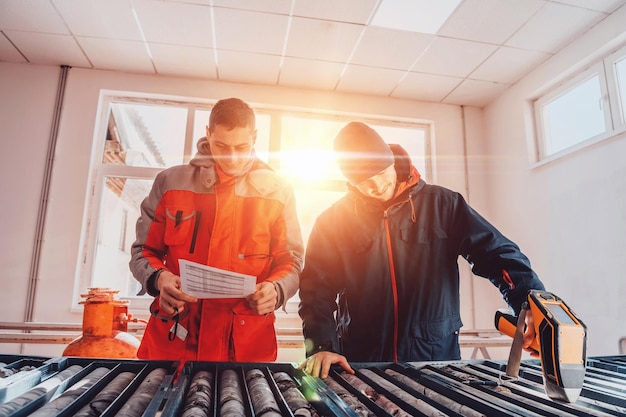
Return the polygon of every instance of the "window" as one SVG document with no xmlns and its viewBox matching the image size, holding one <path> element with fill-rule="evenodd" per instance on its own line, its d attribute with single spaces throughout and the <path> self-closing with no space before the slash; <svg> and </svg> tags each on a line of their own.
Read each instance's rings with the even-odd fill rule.
<svg viewBox="0 0 626 417">
<path fill-rule="evenodd" d="M 626 47 L 625 47 L 592 66 L 569 81 L 535 101 L 535 114 L 538 127 L 538 160 L 544 160 L 613 136 L 625 130 L 626 112 L 624 104 L 626 100 Z"/>
<path fill-rule="evenodd" d="M 94 172 L 91 198 L 84 223 L 83 240 L 84 244 L 79 267 L 76 294 L 84 293 L 90 287 L 104 287 L 118 291 L 121 298 L 130 299 L 130 309 L 144 314 L 153 297 L 136 295 L 141 288 L 129 271 L 130 247 L 135 239 L 135 223 L 140 214 L 140 204 L 148 194 L 157 173 L 171 166 L 187 163 L 195 153 L 197 140 L 204 136 L 212 103 L 131 97 L 111 94 L 102 98 L 102 111 L 92 165 Z M 332 141 L 336 134 L 348 121 L 359 119 L 352 117 L 333 117 L 319 113 L 299 113 L 256 106 L 257 130 L 256 154 L 292 183 L 296 194 L 298 214 L 305 244 L 316 217 L 346 191 L 345 182 L 332 156 Z M 428 179 L 430 167 L 427 163 L 430 159 L 429 126 L 423 124 L 382 120 L 360 119 L 376 129 L 389 142 L 403 145 L 424 177 Z"/>
</svg>

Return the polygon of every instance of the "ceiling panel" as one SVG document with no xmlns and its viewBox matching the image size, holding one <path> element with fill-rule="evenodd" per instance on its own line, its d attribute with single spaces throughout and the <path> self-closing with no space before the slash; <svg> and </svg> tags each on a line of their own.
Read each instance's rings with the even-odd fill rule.
<svg viewBox="0 0 626 417">
<path fill-rule="evenodd" d="M 467 105 L 479 107 L 483 107 L 502 93 L 509 87 L 509 85 L 484 81 L 465 79 L 446 97 L 442 101 L 443 103 L 459 105 Z"/>
<path fill-rule="evenodd" d="M 338 84 L 337 89 L 338 91 L 387 96 L 392 92 L 394 88 L 399 82 L 405 73 L 402 71 L 377 68 L 354 65 L 349 65 Z"/>
<path fill-rule="evenodd" d="M 150 57 L 147 52 L 145 43 L 135 41 L 115 40 L 96 38 L 78 37 L 79 44 L 95 67 L 107 70 L 115 70 L 127 72 L 150 73 L 156 73 Z"/>
<path fill-rule="evenodd" d="M 71 31 L 73 35 L 107 38 L 115 38 L 142 41 L 141 33 L 135 19 L 130 1 L 124 0 L 108 0 L 104 2 L 100 0 L 52 0 L 54 5 Z"/>
<path fill-rule="evenodd" d="M 450 77 L 437 75 L 409 72 L 402 80 L 398 86 L 394 90 L 391 95 L 393 97 L 409 99 L 414 99 L 435 102 L 440 102 L 454 90 L 463 80 L 463 78 Z"/>
<path fill-rule="evenodd" d="M 505 43 L 509 46 L 550 53 L 555 53 L 571 41 L 579 36 L 607 15 L 593 10 L 575 7 L 563 4 L 551 2 L 547 4 L 542 8 L 521 28 Z"/>
<path fill-rule="evenodd" d="M 0 3 L 0 29 L 7 30 L 61 34 L 68 34 L 70 33 L 62 18 L 56 11 L 52 4 L 47 0 L 2 0 Z"/>
<path fill-rule="evenodd" d="M 288 15 L 281 15 L 231 9 L 215 8 L 216 49 L 262 53 L 280 56 L 283 50 L 289 19 Z M 233 26 L 233 20 L 239 23 Z"/>
<path fill-rule="evenodd" d="M 392 3 L 402 5 L 398 0 L 0 0 L 0 61 L 77 67 L 294 87 L 323 91 L 337 91 L 456 104 L 483 105 L 612 13 L 626 14 L 626 0 L 460 0 L 446 0 L 451 15 L 435 34 L 379 27 L 376 23 Z M 388 20 L 393 24 L 414 20 L 426 21 L 438 18 L 428 14 L 433 4 L 427 0 L 411 2 L 412 8 L 402 7 Z"/>
<path fill-rule="evenodd" d="M 330 62 L 298 58 L 286 57 L 283 62 L 280 74 L 279 85 L 297 87 L 318 89 L 327 91 L 335 89 L 340 77 L 345 64 Z"/>
<path fill-rule="evenodd" d="M 31 63 L 43 65 L 66 65 L 90 68 L 91 64 L 78 46 L 73 36 L 66 35 L 26 32 L 6 31 L 12 41 L 20 45 L 20 51 Z"/>
<path fill-rule="evenodd" d="M 412 71 L 432 74 L 462 77 L 466 77 L 473 71 L 497 49 L 497 46 L 488 44 L 448 38 L 437 37 L 433 41 L 429 48 L 418 60 Z"/>
<path fill-rule="evenodd" d="M 214 49 L 174 45 L 150 43 L 149 46 L 157 74 L 178 76 L 182 75 L 195 78 L 206 78 L 217 79 L 217 69 L 214 57 L 215 53 Z"/>
<path fill-rule="evenodd" d="M 203 47 L 213 47 L 211 17 L 211 10 L 210 6 L 165 1 L 143 0 L 133 0 L 140 27 L 147 41 L 180 45 Z"/>
<path fill-rule="evenodd" d="M 378 0 L 345 0 L 341 1 L 333 0 L 326 0 L 304 1 L 300 0 L 294 2 L 294 7 L 293 14 L 296 16 L 326 20 L 363 24 L 367 23 L 371 17 L 379 2 Z"/>
<path fill-rule="evenodd" d="M 533 68 L 550 57 L 551 55 L 546 53 L 507 47 L 500 47 L 475 70 L 468 77 L 472 79 L 487 81 L 493 81 L 503 83 L 512 84 L 516 82 Z"/>
<path fill-rule="evenodd" d="M 364 27 L 360 25 L 334 22 L 314 19 L 309 19 L 293 17 L 290 30 L 288 37 L 286 52 L 286 56 L 324 60 L 322 61 L 346 62 L 349 58 Z"/>
<path fill-rule="evenodd" d="M 369 27 L 365 29 L 352 57 L 351 62 L 357 64 L 380 67 L 384 68 L 408 70 L 432 42 L 435 36 L 431 35 L 404 31 L 397 31 L 388 29 L 373 27 Z"/>
<path fill-rule="evenodd" d="M 13 63 L 26 63 L 28 62 L 24 56 L 14 46 L 9 40 L 6 36 L 0 36 L 0 57 L 2 57 L 2 61 Z"/>
<path fill-rule="evenodd" d="M 574 6 L 599 11 L 606 13 L 610 13 L 614 11 L 618 8 L 623 4 L 623 0 L 559 0 L 560 3 L 568 4 Z"/>
<path fill-rule="evenodd" d="M 442 36 L 501 45 L 515 33 L 530 18 L 542 7 L 547 4 L 547 0 L 466 0 L 457 8 L 438 33 Z"/>
<path fill-rule="evenodd" d="M 218 75 L 220 80 L 255 84 L 276 85 L 279 76 L 280 56 L 249 53 L 219 50 L 218 53 Z"/>
<path fill-rule="evenodd" d="M 290 14 L 292 0 L 197 0 L 188 0 L 188 1 L 215 5 L 213 6 L 256 11 L 288 15 Z"/>
</svg>

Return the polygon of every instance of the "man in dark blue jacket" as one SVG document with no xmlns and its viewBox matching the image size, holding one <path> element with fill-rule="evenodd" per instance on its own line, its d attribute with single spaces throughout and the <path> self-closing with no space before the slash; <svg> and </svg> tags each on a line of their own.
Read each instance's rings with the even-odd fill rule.
<svg viewBox="0 0 626 417">
<path fill-rule="evenodd" d="M 462 256 L 470 263 L 474 274 L 487 278 L 499 289 L 508 304 L 518 315 L 530 289 L 544 289 L 543 284 L 532 270 L 528 259 L 517 246 L 468 205 L 460 194 L 442 187 L 425 183 L 401 146 L 386 144 L 376 131 L 363 123 L 351 122 L 344 127 L 335 139 L 334 146 L 340 168 L 348 181 L 348 193 L 317 217 L 307 248 L 304 269 L 300 278 L 300 314 L 306 341 L 307 359 L 300 367 L 314 376 L 326 377 L 331 365 L 337 363 L 352 372 L 349 362 L 460 360 L 459 333 L 461 326 L 458 257 Z M 524 345 L 529 346 L 534 337 L 533 326 L 528 326 Z"/>
</svg>

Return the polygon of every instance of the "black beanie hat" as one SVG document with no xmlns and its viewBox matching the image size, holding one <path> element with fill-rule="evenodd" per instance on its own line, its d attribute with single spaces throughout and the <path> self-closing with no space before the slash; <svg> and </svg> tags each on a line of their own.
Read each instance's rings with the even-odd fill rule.
<svg viewBox="0 0 626 417">
<path fill-rule="evenodd" d="M 379 173 L 394 164 L 394 157 L 392 151 L 377 132 L 363 123 L 357 122 L 350 122 L 339 132 L 334 141 L 334 150 L 336 154 L 337 162 L 344 176 L 354 185 L 358 184 Z"/>
</svg>

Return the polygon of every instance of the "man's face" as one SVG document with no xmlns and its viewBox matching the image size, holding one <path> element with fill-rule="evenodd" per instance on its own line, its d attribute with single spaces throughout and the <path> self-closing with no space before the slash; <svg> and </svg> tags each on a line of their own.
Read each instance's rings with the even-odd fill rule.
<svg viewBox="0 0 626 417">
<path fill-rule="evenodd" d="M 212 155 L 216 162 L 224 172 L 230 175 L 235 175 L 240 174 L 245 166 L 252 157 L 254 146 L 256 139 L 256 130 L 252 130 L 248 127 L 236 127 L 229 130 L 221 125 L 216 125 L 212 133 L 207 126 L 206 133 Z"/>
<path fill-rule="evenodd" d="M 397 180 L 397 175 L 393 164 L 381 172 L 354 186 L 360 191 L 360 192 L 366 196 L 379 200 L 383 202 L 390 200 L 394 196 Z"/>
</svg>

